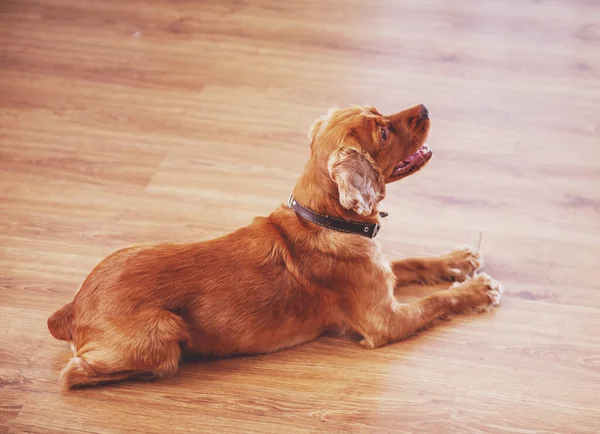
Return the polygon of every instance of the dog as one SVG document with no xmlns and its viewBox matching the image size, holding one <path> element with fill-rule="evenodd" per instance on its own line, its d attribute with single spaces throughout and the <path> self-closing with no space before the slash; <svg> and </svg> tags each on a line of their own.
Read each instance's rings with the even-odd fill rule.
<svg viewBox="0 0 600 434">
<path fill-rule="evenodd" d="M 388 262 L 375 239 L 379 226 L 379 204 L 385 195 L 387 185 L 420 171 L 433 155 L 426 142 L 430 127 L 430 116 L 424 105 L 418 105 L 386 117 L 372 107 L 333 109 L 313 124 L 309 132 L 311 155 L 288 201 L 267 217 L 256 217 L 250 225 L 217 239 L 189 244 L 163 244 L 131 247 L 115 252 L 98 264 L 85 280 L 73 300 L 48 318 L 48 329 L 55 338 L 70 342 L 73 356 L 60 373 L 60 385 L 65 389 L 135 378 L 155 378 L 175 374 L 183 355 L 220 356 L 267 353 L 303 344 L 330 330 L 350 330 L 361 336 L 360 345 L 370 350 L 405 338 L 445 315 L 487 311 L 499 304 L 503 287 L 485 273 L 476 274 L 482 263 L 481 253 L 465 247 L 440 257 L 414 258 Z M 394 299 L 394 288 L 411 283 L 433 284 L 455 281 L 449 290 L 439 291 L 410 303 L 400 303 Z"/>
</svg>

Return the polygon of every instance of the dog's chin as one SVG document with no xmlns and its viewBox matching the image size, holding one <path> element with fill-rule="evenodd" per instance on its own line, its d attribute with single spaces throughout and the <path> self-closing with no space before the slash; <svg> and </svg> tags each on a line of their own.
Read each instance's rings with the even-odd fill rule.
<svg viewBox="0 0 600 434">
<path fill-rule="evenodd" d="M 426 165 L 432 157 L 433 153 L 430 147 L 425 142 L 417 151 L 395 165 L 391 174 L 388 178 L 386 182 L 389 183 L 397 181 L 415 173 Z"/>
</svg>

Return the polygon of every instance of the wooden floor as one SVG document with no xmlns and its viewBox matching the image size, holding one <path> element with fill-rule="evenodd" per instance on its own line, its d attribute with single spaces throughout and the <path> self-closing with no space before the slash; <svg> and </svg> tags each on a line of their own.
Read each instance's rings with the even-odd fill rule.
<svg viewBox="0 0 600 434">
<path fill-rule="evenodd" d="M 2 0 L 0 12 L 0 432 L 23 433 L 307 432 L 506 433 L 596 433 L 600 431 L 600 8 L 598 0 L 502 1 L 322 1 Z M 489 273 L 506 285 L 506 295 L 499 310 L 483 316 L 455 318 L 402 343 L 367 352 L 350 338 L 331 335 L 301 347 L 269 355 L 184 364 L 176 377 L 149 383 L 129 383 L 63 394 L 56 387 L 57 375 L 71 353 L 65 344 L 52 338 L 46 328 L 46 317 L 69 300 L 92 267 L 108 253 L 133 243 L 210 239 L 246 224 L 256 215 L 267 214 L 287 198 L 309 152 L 306 135 L 310 123 L 330 107 L 369 103 L 386 112 L 425 102 L 432 114 L 431 144 L 436 157 L 422 173 L 391 186 L 383 208 L 390 213 L 378 238 L 389 257 L 442 253 L 462 244 L 482 245 Z M 415 296 L 423 291 L 415 287 L 401 297 Z"/>
</svg>

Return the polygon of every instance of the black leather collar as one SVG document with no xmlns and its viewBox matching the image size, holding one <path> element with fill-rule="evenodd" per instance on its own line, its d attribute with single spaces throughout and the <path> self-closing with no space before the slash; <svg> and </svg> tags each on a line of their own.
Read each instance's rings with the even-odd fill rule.
<svg viewBox="0 0 600 434">
<path fill-rule="evenodd" d="M 288 206 L 298 215 L 303 218 L 321 226 L 341 232 L 357 234 L 370 238 L 374 238 L 377 234 L 381 226 L 379 223 L 365 223 L 341 219 L 320 214 L 306 208 L 297 202 L 291 194 L 288 201 Z M 381 212 L 380 217 L 386 217 L 387 213 Z"/>
</svg>

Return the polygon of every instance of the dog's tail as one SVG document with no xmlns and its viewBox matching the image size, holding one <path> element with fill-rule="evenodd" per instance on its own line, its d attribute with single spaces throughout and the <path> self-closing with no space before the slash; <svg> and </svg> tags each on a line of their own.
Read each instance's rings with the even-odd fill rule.
<svg viewBox="0 0 600 434">
<path fill-rule="evenodd" d="M 67 304 L 50 316 L 47 322 L 48 328 L 51 334 L 57 339 L 67 341 L 72 341 L 72 332 L 71 327 L 74 315 L 74 303 L 72 302 Z"/>
</svg>

